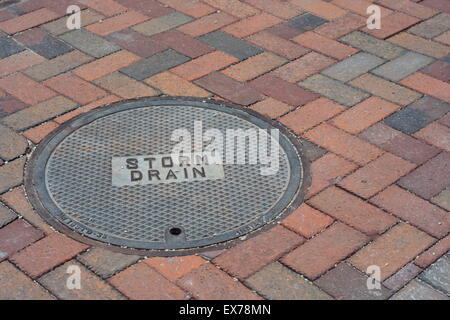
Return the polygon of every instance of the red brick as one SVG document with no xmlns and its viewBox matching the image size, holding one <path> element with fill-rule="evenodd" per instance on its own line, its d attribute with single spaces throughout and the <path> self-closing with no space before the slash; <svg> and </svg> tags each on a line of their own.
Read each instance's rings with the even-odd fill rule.
<svg viewBox="0 0 450 320">
<path fill-rule="evenodd" d="M 260 299 L 257 295 L 247 288 L 222 271 L 220 270 L 210 263 L 206 263 L 199 268 L 188 274 L 177 282 L 179 285 L 192 294 L 195 299 L 206 300 L 253 300 Z"/>
<path fill-rule="evenodd" d="M 19 71 L 24 70 L 31 66 L 47 61 L 43 57 L 33 52 L 28 50 L 23 51 L 0 60 L 0 77 Z"/>
<path fill-rule="evenodd" d="M 443 11 L 450 14 L 450 3 L 447 2 L 449 1 L 443 0 L 423 0 L 421 4 L 432 8 L 438 10 Z"/>
<path fill-rule="evenodd" d="M 0 261 L 4 260 L 9 256 L 24 248 L 34 242 L 38 240 L 44 236 L 43 232 L 33 227 L 29 223 L 22 219 L 19 219 L 14 221 L 0 229 Z"/>
<path fill-rule="evenodd" d="M 238 0 L 202 0 L 210 5 L 239 18 L 243 18 L 255 15 L 255 14 L 259 13 L 259 10 L 242 2 Z"/>
<path fill-rule="evenodd" d="M 380 266 L 381 271 L 381 279 L 384 280 L 388 278 L 412 260 L 425 249 L 435 242 L 435 239 L 420 231 L 412 226 L 403 223 L 396 226 L 368 245 L 359 251 L 349 259 L 352 264 L 365 273 L 367 268 L 372 265 Z"/>
<path fill-rule="evenodd" d="M 434 158 L 430 160 L 400 180 L 398 184 L 425 199 L 429 199 L 441 192 L 445 188 L 450 185 L 450 153 L 442 152 Z"/>
<path fill-rule="evenodd" d="M 200 1 L 196 0 L 159 0 L 159 2 L 163 3 L 177 10 L 178 11 L 195 18 L 199 18 L 209 14 L 217 10 L 216 9 Z"/>
<path fill-rule="evenodd" d="M 370 201 L 376 205 L 406 221 L 435 237 L 440 238 L 444 237 L 450 230 L 450 215 L 444 210 L 394 185 L 390 187 L 374 197 Z"/>
<path fill-rule="evenodd" d="M 236 37 L 243 38 L 265 29 L 282 22 L 282 20 L 271 15 L 266 13 L 261 13 L 261 14 L 250 17 L 239 21 L 222 29 L 224 31 Z"/>
<path fill-rule="evenodd" d="M 309 50 L 292 42 L 276 36 L 266 31 L 262 31 L 245 39 L 250 42 L 265 49 L 281 56 L 285 57 L 289 59 L 294 59 L 306 54 Z"/>
<path fill-rule="evenodd" d="M 405 86 L 434 97 L 447 102 L 450 102 L 450 85 L 444 82 L 437 79 L 431 77 L 422 73 L 415 73 L 402 80 L 400 83 Z"/>
<path fill-rule="evenodd" d="M 127 10 L 127 8 L 112 0 L 80 0 L 80 2 L 100 13 L 101 13 L 107 16 L 113 16 L 123 12 Z"/>
<path fill-rule="evenodd" d="M 16 264 L 24 271 L 32 277 L 35 278 L 49 271 L 58 265 L 70 259 L 74 256 L 88 248 L 88 246 L 75 241 L 63 235 L 57 233 L 53 233 L 12 256 L 11 260 Z"/>
<path fill-rule="evenodd" d="M 281 226 L 276 226 L 268 231 L 237 245 L 226 251 L 218 257 L 213 260 L 213 262 L 229 273 L 241 279 L 245 279 L 258 271 L 267 265 L 275 261 L 284 254 L 297 246 L 303 242 L 303 238 Z"/>
<path fill-rule="evenodd" d="M 315 194 L 321 191 L 327 187 L 338 182 L 345 176 L 357 168 L 357 165 L 342 158 L 332 153 L 328 153 L 316 160 L 311 164 L 312 181 L 310 189 L 308 191 L 307 197 L 310 197 Z"/>
<path fill-rule="evenodd" d="M 350 133 L 356 134 L 359 133 L 365 129 L 400 109 L 401 107 L 377 97 L 371 97 L 351 108 L 346 111 L 332 120 L 331 123 L 340 128 Z"/>
<path fill-rule="evenodd" d="M 162 43 L 172 48 L 178 52 L 182 54 L 191 58 L 196 58 L 211 52 L 215 49 L 195 39 L 176 30 L 169 30 L 169 31 L 153 36 L 151 39 L 160 43 Z"/>
<path fill-rule="evenodd" d="M 358 52 L 358 50 L 331 39 L 325 37 L 318 34 L 314 32 L 310 31 L 302 34 L 292 39 L 303 46 L 322 53 L 340 60 L 344 59 Z"/>
<path fill-rule="evenodd" d="M 127 51 L 123 50 L 118 52 L 117 52 L 79 67 L 74 70 L 73 72 L 80 77 L 88 81 L 95 80 L 129 65 L 135 62 L 141 58 Z"/>
<path fill-rule="evenodd" d="M 374 236 L 382 233 L 397 222 L 397 219 L 353 195 L 333 186 L 323 191 L 307 201 L 307 203 L 333 217 L 340 220 L 366 234 L 370 236 Z"/>
<path fill-rule="evenodd" d="M 27 13 L 17 17 L 0 23 L 0 29 L 10 34 L 13 34 L 39 25 L 55 19 L 60 16 L 56 13 L 47 9 L 48 8 L 43 8 L 29 13 Z"/>
<path fill-rule="evenodd" d="M 433 263 L 443 255 L 447 253 L 450 249 L 450 235 L 448 235 L 430 248 L 421 254 L 416 258 L 417 259 L 413 262 L 420 267 L 425 268 L 432 264 Z"/>
<path fill-rule="evenodd" d="M 213 92 L 223 98 L 242 105 L 249 105 L 261 100 L 263 97 L 254 89 L 250 87 L 246 84 L 238 82 L 218 72 L 215 72 L 198 80 L 195 83 L 209 91 Z"/>
<path fill-rule="evenodd" d="M 435 122 L 430 124 L 414 134 L 414 136 L 431 144 L 448 152 L 450 152 L 450 128 Z"/>
<path fill-rule="evenodd" d="M 132 11 L 128 11 L 122 14 L 100 21 L 102 22 L 95 23 L 85 27 L 88 30 L 101 36 L 106 36 L 110 34 L 127 28 L 137 24 L 145 21 L 149 19 L 148 17 L 144 15 L 137 12 Z"/>
<path fill-rule="evenodd" d="M 272 74 L 287 81 L 291 82 L 296 83 L 307 78 L 312 75 L 336 63 L 336 60 L 315 52 L 311 52 L 275 70 Z"/>
<path fill-rule="evenodd" d="M 425 74 L 432 77 L 444 82 L 450 82 L 450 63 L 447 62 L 442 60 L 438 60 L 421 70 L 421 73 Z"/>
<path fill-rule="evenodd" d="M 289 113 L 281 118 L 280 121 L 282 123 L 298 134 L 300 134 L 329 119 L 338 114 L 346 109 L 346 108 L 331 101 L 325 98 L 319 98 Z"/>
<path fill-rule="evenodd" d="M 271 0 L 244 0 L 249 4 L 259 9 L 274 15 L 280 18 L 287 19 L 293 18 L 293 17 L 297 16 L 302 13 L 302 10 L 298 7 L 287 1 Z"/>
<path fill-rule="evenodd" d="M 115 0 L 127 8 L 132 9 L 143 14 L 152 18 L 161 17 L 174 11 L 172 9 L 156 0 Z"/>
<path fill-rule="evenodd" d="M 415 24 L 421 20 L 410 16 L 401 12 L 395 12 L 382 19 L 382 25 L 381 29 L 376 29 L 370 30 L 364 27 L 363 31 L 373 36 L 381 39 L 385 39 L 390 36 L 399 32 Z"/>
<path fill-rule="evenodd" d="M 184 33 L 193 37 L 197 37 L 211 32 L 219 29 L 226 25 L 227 25 L 237 20 L 233 17 L 225 13 L 221 12 L 219 13 L 215 13 L 201 18 L 190 23 L 184 25 L 178 28 L 178 30 Z"/>
<path fill-rule="evenodd" d="M 21 74 L 17 73 L 18 74 L 13 74 L 1 79 L 0 80 L 0 88 L 1 88 L 25 103 L 32 105 L 36 104 L 40 102 L 44 101 L 56 96 L 56 93 L 48 88 L 37 82 Z"/>
<path fill-rule="evenodd" d="M 284 226 L 294 231 L 307 238 L 311 238 L 318 233 L 333 223 L 334 219 L 313 208 L 306 204 L 303 204 L 285 219 L 281 222 Z"/>
<path fill-rule="evenodd" d="M 293 4 L 298 5 L 305 10 L 316 15 L 329 20 L 333 20 L 338 18 L 344 15 L 346 11 L 335 5 L 326 1 L 316 0 L 312 1 L 308 0 L 291 0 Z"/>
<path fill-rule="evenodd" d="M 108 40 L 133 53 L 142 57 L 149 57 L 168 49 L 168 46 L 164 43 L 148 37 L 143 35 L 142 34 L 131 29 L 127 29 L 114 33 L 108 36 Z"/>
<path fill-rule="evenodd" d="M 339 185 L 344 188 L 361 197 L 366 199 L 374 195 L 393 183 L 416 167 L 416 165 L 400 158 L 389 153 L 386 153 L 363 167 L 359 169 L 339 182 Z"/>
<path fill-rule="evenodd" d="M 284 114 L 290 111 L 293 107 L 288 105 L 284 103 L 271 98 L 268 98 L 255 104 L 249 107 L 253 110 L 274 119 L 279 117 Z"/>
<path fill-rule="evenodd" d="M 383 6 L 389 8 L 393 10 L 400 11 L 412 16 L 423 19 L 426 19 L 431 17 L 437 13 L 437 11 L 430 8 L 414 2 L 407 0 L 380 0 L 376 1 Z"/>
<path fill-rule="evenodd" d="M 81 104 L 86 104 L 99 99 L 107 95 L 107 92 L 97 87 L 92 84 L 77 77 L 70 73 L 64 73 L 43 82 L 45 85 L 75 101 Z"/>
<path fill-rule="evenodd" d="M 215 51 L 208 54 L 171 69 L 170 71 L 178 75 L 187 80 L 194 80 L 200 78 L 213 72 L 222 69 L 231 64 L 239 61 L 238 59 L 225 53 L 221 51 Z"/>
<path fill-rule="evenodd" d="M 171 280 L 176 280 L 181 278 L 192 271 L 198 268 L 205 263 L 205 260 L 197 256 L 193 255 L 192 256 L 172 257 L 167 258 L 163 257 L 158 257 L 150 258 L 143 261 L 155 269 L 167 278 Z"/>
<path fill-rule="evenodd" d="M 339 129 L 327 124 L 321 124 L 321 125 L 305 133 L 304 136 L 309 140 L 317 144 L 322 147 L 357 163 L 360 165 L 364 165 L 378 157 L 383 153 L 380 149 Z"/>
<path fill-rule="evenodd" d="M 367 16 L 367 8 L 371 5 L 372 5 L 374 1 L 372 0 L 334 0 L 331 2 L 341 7 L 352 11 L 362 16 Z M 380 5 L 381 11 L 381 16 L 382 18 L 392 13 L 392 11 L 388 9 L 381 6 Z"/>
<path fill-rule="evenodd" d="M 367 237 L 359 232 L 341 223 L 336 223 L 312 239 L 282 258 L 281 261 L 296 271 L 313 280 L 315 279 L 341 261 L 368 241 Z"/>
<path fill-rule="evenodd" d="M 345 35 L 366 25 L 366 19 L 358 15 L 357 15 L 350 12 L 322 26 L 314 31 L 319 34 L 328 38 L 333 39 L 337 39 Z"/>
<path fill-rule="evenodd" d="M 266 95 L 293 106 L 300 106 L 305 104 L 318 98 L 318 95 L 302 88 L 296 85 L 283 80 L 277 77 L 270 75 L 265 75 L 250 82 L 250 86 L 254 88 L 260 92 Z"/>
<path fill-rule="evenodd" d="M 437 148 L 429 145 L 401 132 L 381 123 L 377 123 L 359 135 L 359 137 L 369 142 L 378 146 L 384 150 L 396 155 L 415 164 L 420 165 L 436 155 L 441 151 Z"/>
<path fill-rule="evenodd" d="M 118 290 L 131 299 L 142 300 L 184 300 L 188 298 L 187 294 L 173 283 L 166 279 L 152 268 L 146 264 L 141 262 L 130 267 L 109 279 L 109 282 Z"/>
<path fill-rule="evenodd" d="M 244 82 L 255 78 L 271 70 L 284 63 L 286 60 L 280 57 L 274 55 L 270 53 L 264 52 L 264 53 L 251 57 L 237 64 L 233 65 L 222 71 L 226 75 L 238 81 Z"/>
<path fill-rule="evenodd" d="M 58 124 L 52 121 L 50 121 L 45 123 L 27 130 L 23 133 L 24 136 L 31 141 L 36 144 L 38 144 L 42 139 L 59 126 Z"/>
</svg>

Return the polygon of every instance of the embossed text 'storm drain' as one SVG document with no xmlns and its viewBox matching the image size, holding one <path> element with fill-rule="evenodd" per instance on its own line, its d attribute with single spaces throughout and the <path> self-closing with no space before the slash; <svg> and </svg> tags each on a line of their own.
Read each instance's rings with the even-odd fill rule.
<svg viewBox="0 0 450 320">
<path fill-rule="evenodd" d="M 124 101 L 100 108 L 68 121 L 43 140 L 33 153 L 26 168 L 26 189 L 33 206 L 55 228 L 81 241 L 96 245 L 103 245 L 119 251 L 148 255 L 164 255 L 185 254 L 226 245 L 242 240 L 248 236 L 273 225 L 298 206 L 309 183 L 308 169 L 296 138 L 281 126 L 248 110 L 218 101 L 176 98 L 146 98 Z"/>
</svg>

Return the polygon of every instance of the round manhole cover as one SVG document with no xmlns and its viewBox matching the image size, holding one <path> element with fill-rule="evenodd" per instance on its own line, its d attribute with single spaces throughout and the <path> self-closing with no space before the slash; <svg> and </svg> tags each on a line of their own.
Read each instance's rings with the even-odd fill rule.
<svg viewBox="0 0 450 320">
<path fill-rule="evenodd" d="M 81 241 L 96 245 L 105 245 L 121 251 L 150 255 L 186 254 L 218 246 L 225 246 L 276 223 L 280 218 L 293 211 L 303 199 L 304 191 L 309 183 L 307 169 L 297 140 L 286 129 L 250 111 L 218 101 L 180 98 L 144 98 L 136 100 L 122 101 L 87 113 L 67 122 L 42 141 L 32 155 L 26 170 L 26 189 L 33 206 L 55 228 Z"/>
</svg>

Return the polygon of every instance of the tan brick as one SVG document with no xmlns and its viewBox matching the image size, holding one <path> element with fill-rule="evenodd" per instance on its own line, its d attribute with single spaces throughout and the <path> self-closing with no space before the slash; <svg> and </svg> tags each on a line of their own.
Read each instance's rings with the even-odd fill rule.
<svg viewBox="0 0 450 320">
<path fill-rule="evenodd" d="M 416 51 L 423 54 L 439 59 L 444 57 L 450 53 L 450 47 L 438 43 L 431 40 L 424 39 L 420 37 L 404 32 L 403 32 L 388 39 L 391 42 L 401 46 L 410 50 Z"/>
<path fill-rule="evenodd" d="M 166 257 L 157 257 L 151 258 L 144 260 L 144 263 L 148 264 L 159 272 L 167 278 L 171 280 L 176 280 L 181 278 L 192 271 L 198 268 L 205 263 L 205 260 L 195 255 L 190 256 L 174 257 L 164 258 Z"/>
<path fill-rule="evenodd" d="M 307 238 L 311 238 L 312 237 L 333 223 L 334 219 L 313 208 L 306 204 L 303 204 L 291 214 L 287 218 L 282 221 L 282 225 L 298 233 Z"/>
<path fill-rule="evenodd" d="M 174 73 L 187 80 L 194 80 L 202 77 L 213 72 L 224 68 L 229 65 L 240 60 L 223 52 L 219 51 L 215 51 L 208 54 L 171 69 L 170 71 Z"/>
<path fill-rule="evenodd" d="M 129 52 L 124 50 L 122 50 L 94 61 L 90 63 L 84 65 L 77 68 L 73 71 L 75 74 L 88 81 L 92 81 L 129 65 L 135 62 L 140 59 L 140 57 Z"/>
<path fill-rule="evenodd" d="M 156 88 L 157 88 L 167 95 L 178 96 L 185 96 L 206 97 L 210 96 L 210 93 L 190 82 L 170 72 L 164 72 L 148 78 L 145 82 Z"/>
<path fill-rule="evenodd" d="M 394 103 L 399 104 L 404 106 L 409 104 L 420 98 L 420 94 L 404 87 L 388 81 L 370 74 L 366 74 L 350 82 L 353 85 L 374 95 L 376 95 Z"/>
<path fill-rule="evenodd" d="M 410 88 L 434 97 L 447 102 L 450 102 L 450 84 L 439 80 L 425 74 L 419 72 L 409 76 L 401 81 L 399 82 L 403 85 Z"/>
<path fill-rule="evenodd" d="M 277 67 L 285 62 L 286 60 L 282 58 L 266 52 L 250 58 L 232 66 L 222 71 L 226 75 L 236 80 L 243 82 L 253 79 Z"/>
<path fill-rule="evenodd" d="M 224 28 L 222 30 L 236 37 L 243 38 L 265 29 L 282 22 L 282 20 L 271 15 L 266 13 L 261 13 L 261 14 L 250 17 L 239 21 Z"/>
</svg>

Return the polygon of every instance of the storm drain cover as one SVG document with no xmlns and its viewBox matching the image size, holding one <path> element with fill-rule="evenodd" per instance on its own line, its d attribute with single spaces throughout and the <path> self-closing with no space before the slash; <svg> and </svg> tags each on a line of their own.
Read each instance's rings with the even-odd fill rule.
<svg viewBox="0 0 450 320">
<path fill-rule="evenodd" d="M 96 245 L 105 245 L 121 251 L 145 254 L 184 254 L 227 245 L 244 239 L 258 231 L 269 227 L 294 210 L 300 203 L 308 183 L 307 165 L 303 160 L 300 146 L 295 137 L 282 127 L 248 110 L 216 101 L 180 98 L 144 98 L 135 100 L 124 101 L 100 108 L 68 121 L 42 141 L 33 153 L 27 166 L 26 175 L 27 194 L 36 210 L 55 228 L 81 241 Z"/>
</svg>

